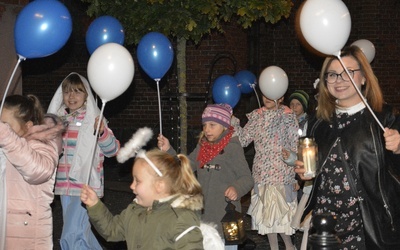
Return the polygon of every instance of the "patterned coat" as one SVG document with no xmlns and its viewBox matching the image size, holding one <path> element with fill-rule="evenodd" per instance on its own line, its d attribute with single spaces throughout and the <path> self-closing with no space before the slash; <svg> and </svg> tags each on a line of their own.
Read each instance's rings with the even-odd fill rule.
<svg viewBox="0 0 400 250">
<path fill-rule="evenodd" d="M 232 125 L 235 129 L 237 135 L 243 147 L 247 146 L 252 142 L 254 142 L 255 153 L 252 170 L 253 177 L 256 184 L 279 185 L 290 184 L 295 182 L 295 175 L 293 167 L 287 165 L 282 159 L 282 149 L 285 148 L 297 153 L 298 135 L 298 124 L 295 115 L 287 106 L 282 105 L 276 110 L 268 110 L 264 107 L 255 110 L 248 114 L 248 123 L 241 129 L 240 122 L 237 118 L 232 118 Z"/>
</svg>

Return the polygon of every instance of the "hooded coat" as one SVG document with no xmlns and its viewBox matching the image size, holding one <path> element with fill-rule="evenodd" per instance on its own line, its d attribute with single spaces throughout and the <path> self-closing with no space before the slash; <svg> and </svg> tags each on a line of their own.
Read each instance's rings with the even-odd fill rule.
<svg viewBox="0 0 400 250">
<path fill-rule="evenodd" d="M 60 160 L 59 166 L 56 177 L 55 195 L 64 195 L 79 196 L 82 185 L 88 183 L 96 192 L 99 197 L 104 196 L 104 175 L 103 168 L 104 156 L 110 157 L 115 156 L 120 147 L 119 142 L 105 123 L 104 132 L 97 140 L 94 131 L 95 118 L 100 115 L 100 111 L 97 105 L 89 84 L 86 78 L 76 73 L 70 73 L 79 75 L 88 94 L 85 105 L 75 113 L 67 118 L 66 106 L 63 102 L 62 82 L 51 100 L 47 113 L 52 113 L 65 118 L 69 123 L 67 131 L 63 136 L 64 153 Z M 91 169 L 86 167 L 92 165 Z"/>
<path fill-rule="evenodd" d="M 200 211 L 203 207 L 201 195 L 194 196 L 182 195 L 174 195 L 158 201 L 155 201 L 150 209 L 137 204 L 135 200 L 124 210 L 119 215 L 113 216 L 112 214 L 100 200 L 96 205 L 87 208 L 91 223 L 102 237 L 108 241 L 126 241 L 129 250 L 138 249 L 150 249 L 154 250 L 163 249 L 177 249 L 188 250 L 203 249 L 203 240 L 202 233 L 199 228 L 195 228 L 176 241 L 176 238 L 187 229 L 193 226 L 200 226 Z"/>
<path fill-rule="evenodd" d="M 46 131 L 45 125 L 39 125 L 31 127 L 25 137 L 19 137 L 7 124 L 0 122 L 0 233 L 0 249 L 39 249 L 37 250 L 53 249 L 52 234 L 53 229 L 52 220 L 52 211 L 50 206 L 54 199 L 54 195 L 53 191 L 55 179 L 55 174 L 59 156 L 58 147 L 55 137 L 61 136 L 61 130 Z"/>
</svg>

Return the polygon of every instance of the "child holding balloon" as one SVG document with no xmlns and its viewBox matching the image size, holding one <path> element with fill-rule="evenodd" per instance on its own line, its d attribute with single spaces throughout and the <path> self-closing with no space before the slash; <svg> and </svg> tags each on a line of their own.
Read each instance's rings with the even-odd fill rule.
<svg viewBox="0 0 400 250">
<path fill-rule="evenodd" d="M 36 96 L 30 95 L 25 96 L 17 95 L 10 95 L 5 98 L 1 114 L 0 131 L 0 249 L 40 249 L 49 250 L 53 249 L 52 231 L 53 233 L 51 204 L 54 198 L 53 191 L 59 152 L 59 139 L 64 128 L 60 122 L 50 125 L 43 124 L 43 111 L 40 103 Z"/>
<path fill-rule="evenodd" d="M 99 197 L 103 197 L 104 185 L 104 179 L 103 166 L 104 156 L 109 157 L 115 156 L 120 147 L 119 142 L 108 127 L 106 122 L 97 120 L 100 112 L 90 88 L 88 81 L 82 76 L 76 73 L 70 73 L 62 82 L 51 101 L 48 109 L 48 113 L 53 113 L 62 118 L 64 122 L 68 123 L 67 131 L 63 135 L 63 155 L 60 159 L 56 177 L 55 194 L 60 196 L 63 212 L 63 228 L 60 243 L 62 249 L 102 249 L 96 238 L 90 228 L 89 218 L 85 209 L 81 204 L 80 197 L 81 189 L 83 185 L 88 184 L 93 188 Z M 101 122 L 98 133 L 99 136 L 97 140 L 95 137 L 98 122 Z"/>
<path fill-rule="evenodd" d="M 203 198 L 201 186 L 192 172 L 189 159 L 184 155 L 173 156 L 156 148 L 149 151 L 139 151 L 136 156 L 132 171 L 133 181 L 130 187 L 135 195 L 134 201 L 130 203 L 128 207 L 119 214 L 114 216 L 99 199 L 93 189 L 88 186 L 82 187 L 81 200 L 86 205 L 88 213 L 93 224 L 107 241 L 126 241 L 128 249 L 138 249 L 138 245 L 143 250 L 172 249 L 190 250 L 197 249 L 203 249 L 203 240 L 202 231 L 198 228 L 200 224 L 200 212 L 203 206 Z M 129 150 L 136 150 L 136 148 L 129 149 L 124 147 Z"/>
<path fill-rule="evenodd" d="M 200 136 L 199 142 L 194 150 L 189 156 L 193 171 L 197 172 L 198 179 L 202 187 L 204 198 L 204 212 L 201 219 L 206 222 L 212 222 L 216 224 L 221 238 L 223 238 L 223 233 L 221 224 L 221 220 L 225 214 L 226 199 L 231 200 L 235 206 L 237 211 L 241 212 L 241 206 L 240 199 L 251 190 L 253 183 L 250 170 L 242 148 L 238 139 L 234 134 L 233 128 L 230 124 L 232 109 L 228 104 L 211 104 L 206 107 L 202 115 L 203 130 Z M 170 145 L 169 140 L 162 135 L 158 135 L 158 147 L 162 150 L 175 155 L 175 151 Z"/>
<path fill-rule="evenodd" d="M 255 184 L 251 196 L 251 203 L 248 212 L 252 218 L 252 230 L 258 230 L 259 234 L 268 236 L 269 243 L 272 250 L 279 250 L 277 234 L 281 235 L 287 249 L 295 249 L 290 236 L 295 233 L 290 224 L 297 207 L 297 198 L 295 174 L 292 166 L 288 166 L 282 159 L 282 149 L 285 148 L 297 153 L 298 131 L 298 125 L 295 114 L 286 106 L 281 104 L 284 98 L 282 97 L 276 100 L 268 99 L 264 93 L 263 98 L 264 106 L 251 112 L 247 115 L 248 121 L 242 129 L 238 118 L 232 116 L 232 124 L 242 146 L 245 147 L 254 141 L 255 153 L 252 171 Z"/>
</svg>

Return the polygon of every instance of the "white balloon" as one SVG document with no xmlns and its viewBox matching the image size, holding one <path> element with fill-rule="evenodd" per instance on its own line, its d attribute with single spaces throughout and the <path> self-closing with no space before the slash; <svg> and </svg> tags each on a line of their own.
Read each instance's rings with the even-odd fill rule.
<svg viewBox="0 0 400 250">
<path fill-rule="evenodd" d="M 259 86 L 261 91 L 266 98 L 273 100 L 277 100 L 282 97 L 286 93 L 288 86 L 288 79 L 287 75 L 284 70 L 277 66 L 269 66 L 262 71 L 259 78 Z"/>
<path fill-rule="evenodd" d="M 345 4 L 340 0 L 307 0 L 301 10 L 300 17 L 300 27 L 303 35 L 307 42 L 315 49 L 325 54 L 339 56 L 341 50 L 346 43 L 350 34 L 351 26 L 351 19 L 350 14 Z"/>
<path fill-rule="evenodd" d="M 351 45 L 354 45 L 360 48 L 366 57 L 369 63 L 371 63 L 373 60 L 375 56 L 375 47 L 373 43 L 368 40 L 364 39 L 360 39 L 352 43 Z"/>
<path fill-rule="evenodd" d="M 107 43 L 102 45 L 95 50 L 90 57 L 87 68 L 89 82 L 93 89 L 102 100 L 104 102 L 106 102 L 114 99 L 123 93 L 130 85 L 133 79 L 134 73 L 134 62 L 132 57 L 128 50 L 120 44 L 114 43 Z"/>
</svg>

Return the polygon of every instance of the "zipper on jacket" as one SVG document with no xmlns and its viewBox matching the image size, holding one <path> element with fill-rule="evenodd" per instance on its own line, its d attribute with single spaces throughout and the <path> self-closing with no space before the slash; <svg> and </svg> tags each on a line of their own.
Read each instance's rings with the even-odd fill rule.
<svg viewBox="0 0 400 250">
<path fill-rule="evenodd" d="M 307 210 L 309 205 L 310 205 L 311 201 L 315 191 L 315 186 L 313 182 L 313 186 L 309 198 L 310 196 L 310 198 L 307 203 L 303 211 L 303 212 Z M 321 166 L 319 167 L 317 173 L 316 171 L 316 175 L 314 179 L 314 182 L 317 180 L 321 172 L 322 167 L 325 165 L 328 158 L 329 157 L 325 157 L 325 159 Z M 331 146 L 328 152 L 328 156 L 332 150 L 335 144 L 338 140 L 338 137 Z M 314 130 L 314 127 L 313 128 Z"/>
<path fill-rule="evenodd" d="M 391 228 L 392 231 L 395 231 L 394 222 L 393 223 L 393 218 L 388 205 L 387 206 L 386 198 L 382 192 L 382 186 L 379 168 L 378 171 L 378 182 L 380 195 L 384 204 L 384 207 L 388 216 L 390 220 Z M 374 135 L 372 128 L 370 124 L 370 130 L 373 142 L 375 155 L 377 160 L 378 161 L 378 157 L 376 145 L 376 139 Z M 377 166 L 380 166 L 379 161 L 378 163 L 377 161 Z"/>
</svg>

